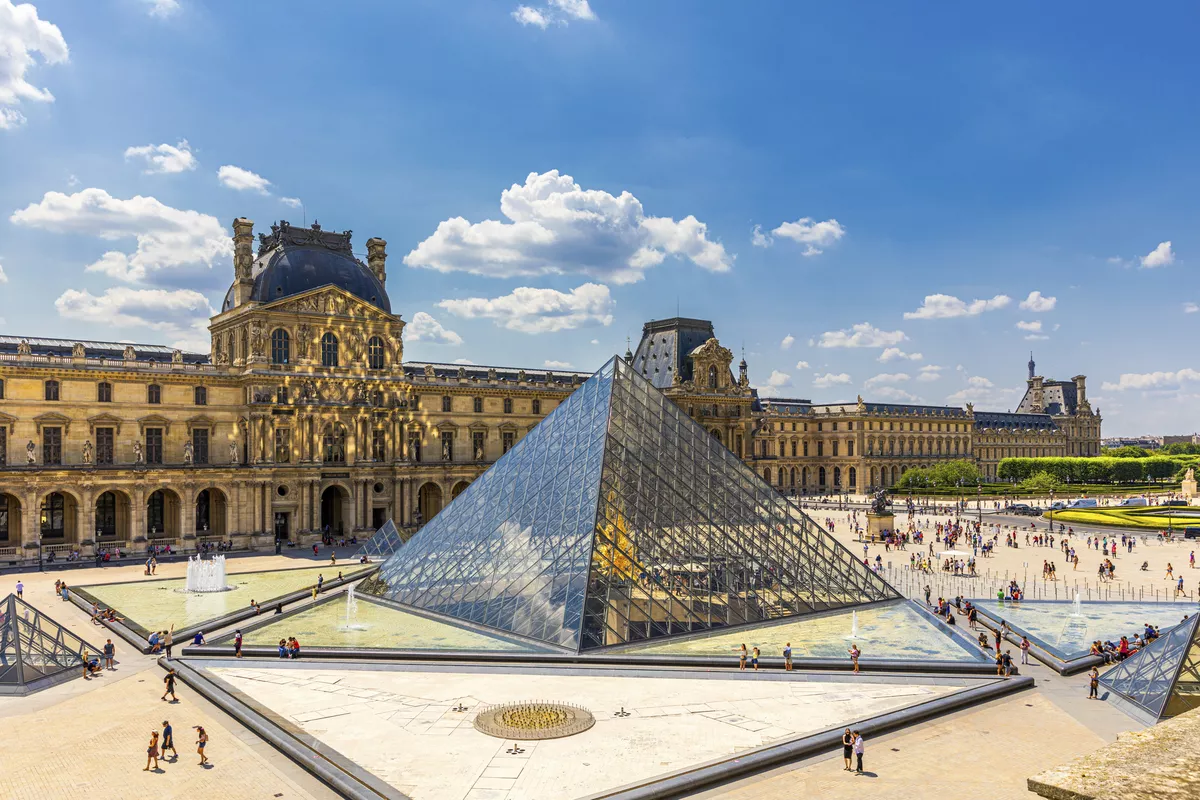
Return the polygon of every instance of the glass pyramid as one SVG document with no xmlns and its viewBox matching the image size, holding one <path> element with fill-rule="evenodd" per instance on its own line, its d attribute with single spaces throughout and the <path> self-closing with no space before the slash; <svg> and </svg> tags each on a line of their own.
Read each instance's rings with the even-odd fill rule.
<svg viewBox="0 0 1200 800">
<path fill-rule="evenodd" d="M 1119 664 L 1101 677 L 1100 683 L 1144 711 L 1156 721 L 1171 717 L 1200 706 L 1200 613 L 1192 616 L 1163 635 L 1159 639 Z"/>
<path fill-rule="evenodd" d="M 82 675 L 84 650 L 99 658 L 100 650 L 91 646 L 14 595 L 10 595 L 0 602 L 0 694 L 24 694 L 51 684 L 56 676 L 69 670 L 76 675 Z"/>
<path fill-rule="evenodd" d="M 407 605 L 577 651 L 752 623 L 896 598 L 900 595 L 779 494 L 626 363 L 614 357 L 397 552 L 359 589 Z"/>
<path fill-rule="evenodd" d="M 371 536 L 359 549 L 354 555 L 358 556 L 365 555 L 374 560 L 384 559 L 390 556 L 403 545 L 404 541 L 391 519 L 390 519 Z"/>
</svg>

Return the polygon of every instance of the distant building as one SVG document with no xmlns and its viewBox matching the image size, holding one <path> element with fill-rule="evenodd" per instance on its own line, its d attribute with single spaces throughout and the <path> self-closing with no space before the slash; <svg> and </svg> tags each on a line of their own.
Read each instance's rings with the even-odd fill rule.
<svg viewBox="0 0 1200 800">
<path fill-rule="evenodd" d="M 1165 435 L 1161 438 L 1163 447 L 1172 444 L 1193 444 L 1200 445 L 1200 433 L 1192 433 L 1194 434 L 1172 435 Z"/>
<path fill-rule="evenodd" d="M 1110 437 L 1101 440 L 1102 447 L 1106 449 L 1110 449 L 1128 446 L 1138 447 L 1150 450 L 1158 449 L 1164 444 L 1161 437 L 1143 436 L 1141 437 Z"/>
</svg>

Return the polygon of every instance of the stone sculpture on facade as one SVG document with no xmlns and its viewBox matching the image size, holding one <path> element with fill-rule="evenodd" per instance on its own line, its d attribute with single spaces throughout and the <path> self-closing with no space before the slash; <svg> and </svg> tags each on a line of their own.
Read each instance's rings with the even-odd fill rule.
<svg viewBox="0 0 1200 800">
<path fill-rule="evenodd" d="M 301 324 L 298 328 L 296 334 L 297 353 L 298 357 L 304 359 L 308 358 L 308 354 L 311 340 L 311 328 L 306 324 Z"/>
<path fill-rule="evenodd" d="M 236 441 L 231 441 L 228 448 L 229 456 L 229 460 L 232 465 L 238 463 L 238 446 Z"/>
<path fill-rule="evenodd" d="M 32 465 L 36 463 L 36 446 L 31 439 L 27 444 L 26 448 L 27 460 L 27 464 Z"/>
<path fill-rule="evenodd" d="M 185 465 L 192 465 L 194 458 L 194 452 L 192 443 L 189 441 L 185 441 L 183 448 L 183 457 Z"/>
<path fill-rule="evenodd" d="M 136 353 L 135 349 L 131 346 L 126 346 L 123 351 L 123 360 L 136 360 Z"/>
<path fill-rule="evenodd" d="M 72 358 L 84 358 L 86 354 L 84 345 L 81 343 L 75 342 L 72 347 Z"/>
<path fill-rule="evenodd" d="M 82 449 L 82 457 L 84 465 L 89 465 L 92 463 L 93 455 L 93 446 L 90 440 L 85 440 Z"/>
<path fill-rule="evenodd" d="M 264 355 L 264 339 L 262 322 L 254 321 L 250 325 L 250 340 L 251 354 L 256 357 L 260 357 Z"/>
<path fill-rule="evenodd" d="M 143 448 L 142 443 L 138 440 L 133 440 L 133 448 L 135 464 L 144 464 L 143 453 Z"/>
</svg>

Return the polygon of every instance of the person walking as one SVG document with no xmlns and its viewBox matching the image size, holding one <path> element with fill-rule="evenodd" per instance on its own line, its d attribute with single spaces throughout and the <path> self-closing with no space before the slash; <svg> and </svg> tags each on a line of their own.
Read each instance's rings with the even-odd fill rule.
<svg viewBox="0 0 1200 800">
<path fill-rule="evenodd" d="M 1021 665 L 1030 665 L 1029 656 L 1029 651 L 1031 647 L 1031 644 L 1027 637 L 1023 635 L 1020 645 L 1021 653 Z"/>
<path fill-rule="evenodd" d="M 164 679 L 165 689 L 164 693 L 160 699 L 165 701 L 169 693 L 173 701 L 178 701 L 175 691 L 176 673 L 174 669 L 170 669 Z"/>
<path fill-rule="evenodd" d="M 844 766 L 844 771 L 852 771 L 853 768 L 852 763 L 853 750 L 855 738 L 849 727 L 844 730 L 842 738 Z"/>
<path fill-rule="evenodd" d="M 163 728 L 162 732 L 160 749 L 163 758 L 165 759 L 167 749 L 171 750 L 173 755 L 173 760 L 177 760 L 178 756 L 173 739 L 173 730 L 168 720 L 163 720 L 162 724 Z"/>
<path fill-rule="evenodd" d="M 111 670 L 115 670 L 114 664 L 115 654 L 115 647 L 112 642 L 111 638 L 108 638 L 103 648 L 103 655 L 106 669 Z"/>
<path fill-rule="evenodd" d="M 208 759 L 205 753 L 205 748 L 209 737 L 205 730 L 202 726 L 193 726 L 197 733 L 197 752 L 200 756 L 200 760 L 199 764 L 203 766 L 208 764 Z"/>
<path fill-rule="evenodd" d="M 16 584 L 16 595 L 18 599 L 23 599 L 23 590 L 24 586 L 22 581 L 18 580 Z"/>
<path fill-rule="evenodd" d="M 744 671 L 745 669 L 747 658 L 747 649 L 744 643 L 740 646 L 739 661 L 739 671 Z"/>
<path fill-rule="evenodd" d="M 159 749 L 159 731 L 152 731 L 150 741 L 147 750 L 147 764 L 143 771 L 150 771 L 152 762 L 155 770 L 159 769 L 158 765 Z"/>
<path fill-rule="evenodd" d="M 1089 673 L 1089 692 L 1088 699 L 1098 699 L 1098 693 L 1099 675 L 1097 667 L 1093 667 Z"/>
<path fill-rule="evenodd" d="M 242 651 L 243 635 L 239 628 L 234 635 L 235 657 L 238 658 L 242 658 Z"/>
<path fill-rule="evenodd" d="M 861 651 L 855 643 L 852 644 L 848 651 L 852 663 L 854 675 L 859 673 L 859 658 L 861 654 Z"/>
<path fill-rule="evenodd" d="M 854 742 L 853 749 L 856 759 L 856 772 L 861 775 L 864 771 L 863 762 L 865 751 L 865 744 L 864 739 L 860 731 L 854 731 Z"/>
<path fill-rule="evenodd" d="M 785 671 L 792 671 L 793 667 L 792 656 L 792 651 L 790 642 L 787 642 L 783 651 L 783 653 L 785 664 Z"/>
</svg>

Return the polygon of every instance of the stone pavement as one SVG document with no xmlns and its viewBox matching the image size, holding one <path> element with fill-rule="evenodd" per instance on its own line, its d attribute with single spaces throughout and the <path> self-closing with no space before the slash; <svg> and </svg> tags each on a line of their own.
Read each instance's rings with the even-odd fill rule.
<svg viewBox="0 0 1200 800">
<path fill-rule="evenodd" d="M 122 800 L 235 796 L 239 798 L 335 798 L 336 794 L 181 683 L 176 686 L 180 703 L 161 702 L 163 671 L 156 665 L 156 658 L 135 652 L 119 638 L 112 637 L 116 648 L 118 669 L 87 681 L 80 677 L 27 697 L 0 697 L 0 724 L 5 732 L 0 769 L 0 797 L 10 800 L 45 800 L 49 798 L 115 795 Z M 142 578 L 140 564 L 120 567 L 20 574 L 25 586 L 24 599 L 98 648 L 111 636 L 106 629 L 93 625 L 85 612 L 54 597 L 53 580 L 63 578 L 71 585 Z M 143 772 L 150 731 L 160 729 L 163 718 L 171 721 L 180 755 L 176 763 L 160 759 L 160 772 Z M 204 725 L 210 736 L 208 752 L 213 765 L 209 770 L 198 766 L 193 725 Z M 238 569 L 266 569 L 300 565 L 296 559 L 267 556 L 237 563 Z M 156 577 L 184 574 L 185 564 L 163 564 Z M 0 587 L 5 593 L 12 591 L 18 576 L 9 573 Z"/>
<path fill-rule="evenodd" d="M 866 742 L 865 775 L 844 772 L 840 752 L 774 770 L 696 795 L 705 800 L 796 800 L 801 797 L 825 800 L 868 800 L 876 798 L 891 800 L 1002 800 L 1034 797 L 1025 786 L 1028 776 L 1103 745 L 1105 741 L 1072 718 L 1035 689 Z"/>
</svg>

